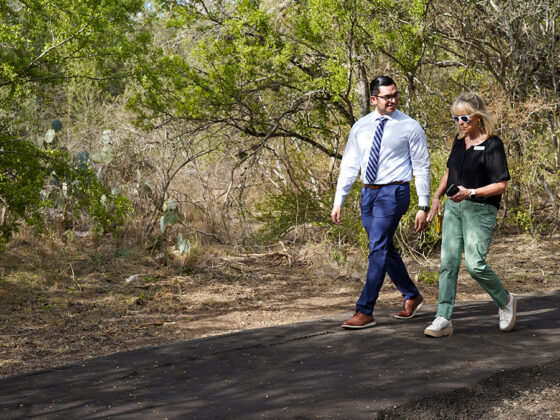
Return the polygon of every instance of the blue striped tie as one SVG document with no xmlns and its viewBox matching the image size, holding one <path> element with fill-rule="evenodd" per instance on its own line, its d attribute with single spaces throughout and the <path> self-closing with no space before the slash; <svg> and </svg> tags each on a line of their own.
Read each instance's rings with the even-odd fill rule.
<svg viewBox="0 0 560 420">
<path fill-rule="evenodd" d="M 377 175 L 379 156 L 380 148 L 385 124 L 388 119 L 383 116 L 378 118 L 378 125 L 377 125 L 371 149 L 367 168 L 366 173 L 366 177 L 367 183 L 372 184 L 374 183 Z"/>
</svg>

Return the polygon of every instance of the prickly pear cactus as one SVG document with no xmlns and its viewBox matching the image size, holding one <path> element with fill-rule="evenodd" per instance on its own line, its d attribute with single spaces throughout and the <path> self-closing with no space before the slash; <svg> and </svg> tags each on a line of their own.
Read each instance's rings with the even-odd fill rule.
<svg viewBox="0 0 560 420">
<path fill-rule="evenodd" d="M 56 119 L 53 119 L 51 123 L 51 128 L 56 132 L 58 132 L 62 130 L 63 126 L 62 122 L 60 120 Z"/>
<path fill-rule="evenodd" d="M 53 146 L 56 144 L 57 138 L 56 131 L 53 129 L 51 128 L 47 130 L 44 137 L 44 143 L 49 144 L 47 145 Z"/>
<path fill-rule="evenodd" d="M 177 248 L 179 251 L 180 255 L 190 255 L 191 244 L 189 239 L 185 240 L 184 241 L 182 234 L 183 233 L 179 233 L 177 239 Z"/>
</svg>

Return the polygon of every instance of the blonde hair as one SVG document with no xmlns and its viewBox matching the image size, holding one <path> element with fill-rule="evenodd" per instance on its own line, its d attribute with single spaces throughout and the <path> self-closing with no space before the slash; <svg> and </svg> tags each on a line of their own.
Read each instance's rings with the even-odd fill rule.
<svg viewBox="0 0 560 420">
<path fill-rule="evenodd" d="M 478 115 L 480 118 L 480 132 L 488 138 L 494 134 L 496 123 L 493 117 L 486 109 L 485 103 L 480 95 L 472 92 L 466 92 L 457 97 L 451 107 L 451 111 L 453 115 L 460 115 L 465 113 Z M 463 138 L 464 136 L 457 123 L 457 127 L 459 134 L 459 138 Z"/>
</svg>

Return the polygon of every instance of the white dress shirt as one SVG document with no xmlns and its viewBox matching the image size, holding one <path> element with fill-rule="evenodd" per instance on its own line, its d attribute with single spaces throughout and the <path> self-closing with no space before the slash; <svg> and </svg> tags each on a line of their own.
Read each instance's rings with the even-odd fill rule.
<svg viewBox="0 0 560 420">
<path fill-rule="evenodd" d="M 419 206 L 428 206 L 430 195 L 430 162 L 425 135 L 423 130 L 419 123 L 404 113 L 397 110 L 390 114 L 385 115 L 388 119 L 385 125 L 381 144 L 377 175 L 374 184 L 387 184 L 398 181 L 411 181 L 414 174 Z M 361 181 L 367 183 L 366 174 L 373 138 L 380 115 L 374 111 L 360 119 L 352 126 L 341 164 L 334 204 L 342 206 L 359 171 L 361 171 Z"/>
</svg>

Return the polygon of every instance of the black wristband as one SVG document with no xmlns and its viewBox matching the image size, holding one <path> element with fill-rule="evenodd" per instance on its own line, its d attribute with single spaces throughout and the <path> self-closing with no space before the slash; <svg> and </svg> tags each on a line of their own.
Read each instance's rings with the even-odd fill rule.
<svg viewBox="0 0 560 420">
<path fill-rule="evenodd" d="M 425 212 L 429 212 L 429 210 L 430 210 L 428 206 L 418 206 L 418 209 Z"/>
</svg>

